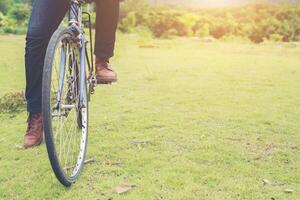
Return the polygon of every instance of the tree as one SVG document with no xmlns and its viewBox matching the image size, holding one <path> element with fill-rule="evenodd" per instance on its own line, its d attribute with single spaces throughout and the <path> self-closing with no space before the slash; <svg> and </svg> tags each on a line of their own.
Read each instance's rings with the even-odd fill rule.
<svg viewBox="0 0 300 200">
<path fill-rule="evenodd" d="M 19 4 L 15 4 L 9 11 L 9 16 L 17 21 L 18 24 L 20 24 L 25 21 L 28 17 L 30 12 L 30 6 L 28 4 L 18 3 Z"/>
<path fill-rule="evenodd" d="M 13 3 L 13 0 L 1 0 L 0 3 L 0 12 L 3 12 L 1 13 L 6 14 Z"/>
</svg>

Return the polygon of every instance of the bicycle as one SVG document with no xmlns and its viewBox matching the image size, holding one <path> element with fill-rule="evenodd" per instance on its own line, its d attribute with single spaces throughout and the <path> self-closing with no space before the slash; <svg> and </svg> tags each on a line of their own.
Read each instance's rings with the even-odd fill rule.
<svg viewBox="0 0 300 200">
<path fill-rule="evenodd" d="M 95 78 L 94 67 L 91 16 L 89 12 L 83 12 L 83 0 L 70 0 L 69 19 L 68 27 L 64 28 L 58 28 L 54 33 L 50 39 L 45 57 L 43 72 L 42 99 L 42 108 L 45 138 L 48 155 L 52 168 L 58 180 L 66 187 L 70 187 L 78 178 L 83 169 L 87 146 L 88 134 L 88 104 L 96 83 Z M 84 23 L 88 23 L 90 50 L 90 56 L 87 49 L 88 42 L 85 38 Z M 87 21 L 82 20 L 83 15 L 87 15 Z"/>
</svg>

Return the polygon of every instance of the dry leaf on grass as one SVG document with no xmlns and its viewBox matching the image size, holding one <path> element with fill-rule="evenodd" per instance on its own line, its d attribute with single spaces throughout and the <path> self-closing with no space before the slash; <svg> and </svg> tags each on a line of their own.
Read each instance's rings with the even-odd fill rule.
<svg viewBox="0 0 300 200">
<path fill-rule="evenodd" d="M 278 181 L 271 182 L 270 180 L 266 179 L 262 179 L 263 183 L 263 185 L 278 186 L 284 186 L 285 184 L 285 183 Z"/>
<path fill-rule="evenodd" d="M 287 193 L 292 193 L 294 191 L 291 189 L 285 189 L 284 192 Z"/>
<path fill-rule="evenodd" d="M 152 142 L 148 141 L 129 141 L 128 143 L 131 145 L 144 145 L 149 144 Z"/>
<path fill-rule="evenodd" d="M 116 187 L 115 189 L 118 194 L 123 194 L 127 192 L 136 186 L 132 184 L 121 184 L 117 186 Z"/>
<path fill-rule="evenodd" d="M 25 149 L 24 148 L 24 146 L 16 144 L 15 145 L 16 149 L 21 150 Z"/>
<path fill-rule="evenodd" d="M 270 185 L 271 183 L 269 180 L 265 179 L 261 180 L 263 181 L 264 185 Z"/>
</svg>

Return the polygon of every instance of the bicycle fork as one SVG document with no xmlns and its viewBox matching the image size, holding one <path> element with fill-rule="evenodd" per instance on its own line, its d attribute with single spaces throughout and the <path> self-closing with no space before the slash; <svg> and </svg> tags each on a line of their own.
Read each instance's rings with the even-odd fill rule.
<svg viewBox="0 0 300 200">
<path fill-rule="evenodd" d="M 86 58 L 86 54 L 85 41 L 84 37 L 81 37 L 81 41 L 80 56 L 80 78 L 79 85 L 80 83 L 79 100 L 79 108 L 82 108 L 86 106 L 85 104 L 84 106 L 84 98 L 87 98 L 87 96 L 84 97 L 84 93 L 85 94 L 87 95 L 86 80 L 85 62 Z"/>
</svg>

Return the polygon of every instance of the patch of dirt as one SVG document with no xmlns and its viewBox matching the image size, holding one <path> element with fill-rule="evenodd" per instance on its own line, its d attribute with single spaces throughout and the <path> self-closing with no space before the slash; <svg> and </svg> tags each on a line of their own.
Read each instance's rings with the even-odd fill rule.
<svg viewBox="0 0 300 200">
<path fill-rule="evenodd" d="M 252 159 L 256 160 L 260 160 L 265 158 L 271 155 L 277 151 L 280 147 L 281 146 L 273 143 L 272 143 L 260 145 L 256 144 L 247 143 L 246 146 L 247 151 L 251 153 L 255 157 Z"/>
<path fill-rule="evenodd" d="M 272 143 L 264 144 L 256 144 L 246 143 L 246 150 L 252 155 L 254 160 L 259 160 L 264 159 L 270 156 L 280 150 L 287 150 L 296 152 L 300 151 L 300 149 L 298 146 L 287 144 L 276 144 Z M 286 160 L 285 163 L 289 163 L 289 160 Z"/>
</svg>

